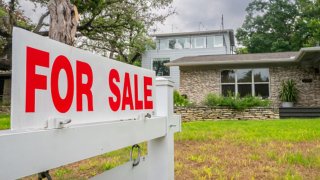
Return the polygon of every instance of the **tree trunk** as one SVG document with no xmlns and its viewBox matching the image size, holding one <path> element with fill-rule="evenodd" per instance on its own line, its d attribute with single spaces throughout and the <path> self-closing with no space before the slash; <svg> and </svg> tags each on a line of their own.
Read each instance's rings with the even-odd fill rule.
<svg viewBox="0 0 320 180">
<path fill-rule="evenodd" d="M 50 38 L 69 45 L 73 46 L 75 41 L 75 35 L 77 30 L 77 26 L 79 22 L 79 18 L 76 6 L 70 3 L 70 0 L 50 0 L 48 7 L 50 14 L 50 21 L 49 36 Z"/>
</svg>

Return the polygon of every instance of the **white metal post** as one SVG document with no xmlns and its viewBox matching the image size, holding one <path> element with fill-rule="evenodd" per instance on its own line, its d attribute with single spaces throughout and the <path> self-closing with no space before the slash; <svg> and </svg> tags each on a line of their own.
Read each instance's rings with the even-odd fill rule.
<svg viewBox="0 0 320 180">
<path fill-rule="evenodd" d="M 148 175 L 150 175 L 148 179 L 159 180 L 174 180 L 174 129 L 173 127 L 174 125 L 172 117 L 173 117 L 173 83 L 165 78 L 157 78 L 156 83 L 156 97 L 155 112 L 156 116 L 162 116 L 167 117 L 167 121 L 166 126 L 167 128 L 167 132 L 166 136 L 155 139 L 148 142 L 148 157 L 150 161 L 149 171 Z"/>
</svg>

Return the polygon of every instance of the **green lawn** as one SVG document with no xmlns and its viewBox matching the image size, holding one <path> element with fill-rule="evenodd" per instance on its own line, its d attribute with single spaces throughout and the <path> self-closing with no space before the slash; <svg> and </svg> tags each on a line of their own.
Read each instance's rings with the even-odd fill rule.
<svg viewBox="0 0 320 180">
<path fill-rule="evenodd" d="M 175 135 L 175 176 L 177 180 L 192 179 L 320 179 L 320 119 L 287 119 L 289 120 L 239 121 L 203 121 L 183 123 L 182 132 Z M 54 179 L 86 179 L 125 162 L 129 160 L 129 156 L 130 148 L 125 148 L 120 150 L 55 169 L 50 172 Z M 9 128 L 9 116 L 2 115 L 0 118 L 0 129 L 5 129 Z M 146 153 L 146 143 L 142 145 L 144 153 Z M 31 176 L 25 179 L 36 179 L 36 176 Z"/>
<path fill-rule="evenodd" d="M 239 121 L 214 121 L 192 122 L 183 124 L 183 132 L 176 135 L 176 140 L 194 140 L 198 141 L 219 140 L 224 140 L 240 142 L 260 142 L 281 141 L 298 142 L 316 140 L 320 140 L 320 119 L 290 119 L 286 120 L 281 120 Z"/>
<path fill-rule="evenodd" d="M 10 127 L 10 116 L 8 115 L 0 115 L 0 130 L 9 129 Z"/>
</svg>

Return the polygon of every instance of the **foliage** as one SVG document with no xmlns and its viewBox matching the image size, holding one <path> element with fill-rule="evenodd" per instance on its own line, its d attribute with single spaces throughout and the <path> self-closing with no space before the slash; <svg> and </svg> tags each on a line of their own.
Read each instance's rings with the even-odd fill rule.
<svg viewBox="0 0 320 180">
<path fill-rule="evenodd" d="M 184 107 L 192 105 L 191 104 L 187 98 L 181 95 L 180 94 L 177 90 L 174 90 L 174 96 L 173 94 L 174 98 L 174 106 L 180 107 Z"/>
<path fill-rule="evenodd" d="M 153 47 L 155 46 L 148 34 L 148 32 L 155 23 L 162 22 L 170 15 L 175 12 L 171 6 L 172 0 L 98 0 L 90 1 L 70 0 L 70 2 L 77 6 L 80 17 L 80 23 L 78 27 L 77 38 L 77 47 L 95 52 L 96 53 L 116 59 L 123 62 L 137 65 L 141 61 L 141 57 L 147 47 Z M 43 19 L 47 17 L 49 13 L 44 13 L 39 19 L 39 23 L 31 29 L 36 33 L 43 35 L 48 35 L 48 31 L 44 27 L 48 26 Z M 47 7 L 48 0 L 27 0 L 33 2 L 36 6 Z M 18 7 L 19 0 L 10 0 L 14 5 L 14 7 Z M 8 37 L 11 38 L 11 30 L 8 30 Z M 17 8 L 13 8 L 12 11 L 17 12 Z M 4 5 L 9 6 L 10 4 L 3 3 Z M 14 15 L 11 19 L 16 19 Z M 7 27 L 12 27 L 12 24 Z"/>
<path fill-rule="evenodd" d="M 298 97 L 298 89 L 296 87 L 296 83 L 291 79 L 290 79 L 286 81 L 282 81 L 281 86 L 280 95 L 280 99 L 284 102 L 296 102 L 296 101 Z"/>
<path fill-rule="evenodd" d="M 237 29 L 236 38 L 240 43 L 248 48 L 249 53 L 273 52 L 296 51 L 300 49 L 301 47 L 314 46 L 318 44 L 320 40 L 320 20 L 319 16 L 320 10 L 319 6 L 320 4 L 320 0 L 313 1 L 309 0 L 294 0 L 290 1 L 284 0 L 253 0 L 246 9 L 247 13 L 246 18 L 241 28 Z"/>
<path fill-rule="evenodd" d="M 266 99 L 262 99 L 261 97 L 248 96 L 241 98 L 240 99 L 239 95 L 233 96 L 231 94 L 225 97 L 224 96 L 220 96 L 215 94 L 209 93 L 206 97 L 204 101 L 204 104 L 211 107 L 218 107 L 216 106 L 227 107 L 232 108 L 238 110 L 242 110 L 247 109 L 253 107 L 267 107 L 270 105 L 270 101 Z"/>
<path fill-rule="evenodd" d="M 12 0 L 7 4 L 0 0 L 0 70 L 7 70 L 11 68 L 11 64 L 10 61 L 11 57 L 12 35 L 12 27 L 15 26 L 29 30 L 31 30 L 33 27 L 29 19 L 23 15 L 23 12 L 19 9 L 17 4 Z"/>
</svg>

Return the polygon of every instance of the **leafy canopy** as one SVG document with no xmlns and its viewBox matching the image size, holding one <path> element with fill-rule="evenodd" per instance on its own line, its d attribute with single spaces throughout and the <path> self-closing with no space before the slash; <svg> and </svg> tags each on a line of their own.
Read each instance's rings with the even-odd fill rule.
<svg viewBox="0 0 320 180">
<path fill-rule="evenodd" d="M 77 34 L 77 46 L 81 48 L 93 51 L 102 55 L 111 57 L 124 62 L 132 64 L 139 64 L 141 57 L 147 46 L 150 47 L 155 46 L 148 35 L 149 30 L 155 23 L 162 22 L 170 15 L 175 12 L 171 6 L 172 0 L 83 0 L 70 0 L 70 2 L 77 6 L 80 17 L 80 23 Z M 41 17 L 38 24 L 34 26 L 33 31 L 42 35 L 47 35 L 48 33 L 45 27 L 49 25 L 42 18 L 48 17 L 48 12 Z M 49 0 L 27 0 L 33 3 L 38 7 L 40 6 L 46 8 Z M 17 7 L 19 0 L 11 0 Z"/>
<path fill-rule="evenodd" d="M 249 53 L 273 52 L 296 51 L 303 47 L 314 46 L 318 44 L 320 40 L 320 5 L 320 0 L 315 1 L 311 0 L 255 0 L 250 3 L 246 9 L 247 13 L 245 20 L 241 28 L 237 29 L 236 37 L 239 43 L 240 43 L 246 47 Z"/>
</svg>

